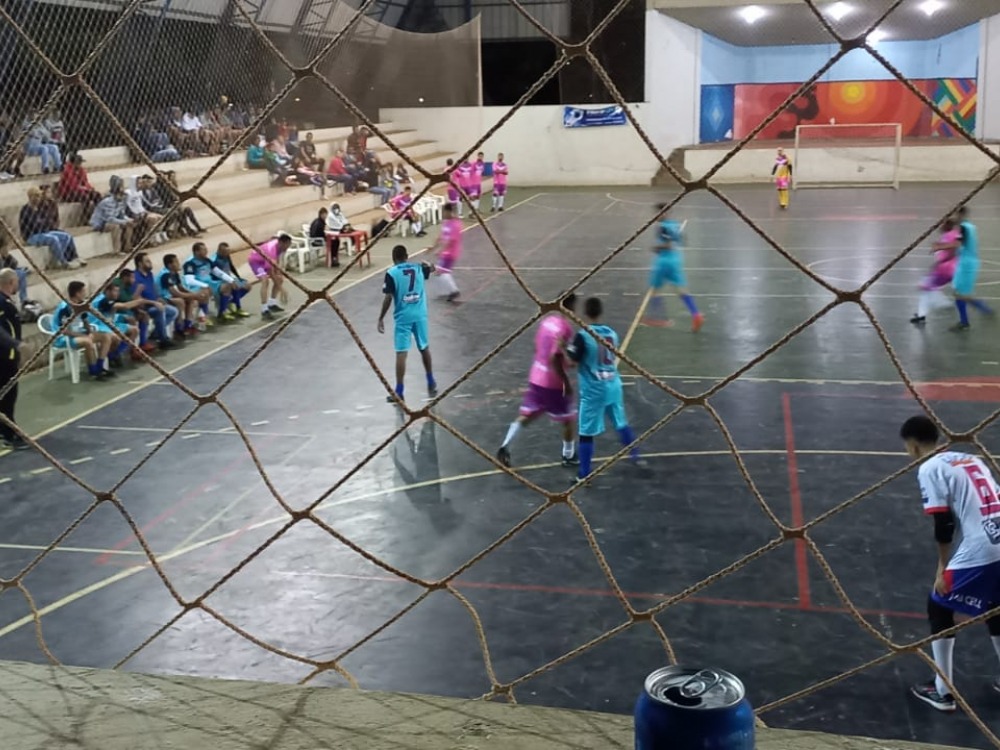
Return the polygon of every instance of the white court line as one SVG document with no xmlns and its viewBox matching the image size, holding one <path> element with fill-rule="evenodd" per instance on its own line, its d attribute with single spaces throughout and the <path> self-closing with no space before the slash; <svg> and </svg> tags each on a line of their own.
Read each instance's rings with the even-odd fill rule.
<svg viewBox="0 0 1000 750">
<path fill-rule="evenodd" d="M 80 425 L 76 429 L 98 431 L 144 433 L 162 434 L 172 432 L 172 428 L 163 428 L 124 426 Z M 216 435 L 239 436 L 234 427 L 230 426 L 221 429 L 213 430 L 183 429 L 175 431 L 183 440 L 204 435 Z M 309 436 L 295 433 L 289 433 L 254 431 L 245 431 L 246 435 L 256 437 L 281 437 L 304 438 Z M 153 447 L 163 441 L 162 440 L 147 443 L 147 447 Z"/>
<path fill-rule="evenodd" d="M 478 472 L 434 479 L 402 487 L 393 487 L 338 500 L 330 500 L 317 507 L 314 512 L 392 495 L 406 491 L 505 474 L 502 469 L 491 469 Z M 289 522 L 288 514 L 283 514 L 236 529 L 176 549 L 156 558 L 160 565 L 206 547 L 245 533 Z M 142 565 L 137 565 L 74 592 L 38 610 L 39 618 L 63 608 L 118 582 L 151 569 L 149 563 Z M 906 458 L 906 454 L 901 452 L 842 450 L 796 450 L 799 456 L 821 455 Z M 646 454 L 645 458 L 684 458 L 732 456 L 729 450 L 689 451 L 654 453 Z M 26 615 L 0 629 L 0 638 L 34 622 L 34 615 Z M 739 450 L 740 455 L 787 456 L 787 449 Z M 559 463 L 547 463 L 515 468 L 520 473 L 558 467 Z M 596 463 L 605 462 L 610 456 L 594 457 Z"/>
<path fill-rule="evenodd" d="M 57 552 L 103 555 L 138 556 L 145 557 L 145 553 L 141 550 L 135 551 L 86 548 L 58 546 L 51 551 Z M 0 549 L 14 550 L 41 551 L 48 549 L 48 545 L 33 545 L 4 543 L 0 543 Z"/>
<path fill-rule="evenodd" d="M 900 387 L 905 388 L 905 384 L 900 380 L 876 380 L 854 379 L 820 378 L 816 379 L 804 378 L 789 378 L 741 376 L 733 382 L 767 383 L 821 385 L 869 386 L 888 387 Z M 1000 386 L 1000 383 L 988 382 L 964 382 L 915 380 L 914 384 L 919 387 L 951 387 L 994 388 Z M 684 382 L 695 383 L 708 382 L 715 383 L 723 380 L 730 376 L 657 375 L 653 375 L 658 380 L 680 380 Z M 622 379 L 646 380 L 643 376 L 635 374 L 621 374 Z"/>
<path fill-rule="evenodd" d="M 153 380 L 146 382 L 85 410 L 78 414 L 43 430 L 32 437 L 37 440 L 66 427 L 109 406 L 132 396 L 151 385 L 169 383 L 161 376 Z M 260 333 L 268 331 L 271 327 L 281 324 L 282 319 L 277 319 L 246 331 L 235 338 L 203 353 L 172 370 L 167 370 L 169 374 L 174 375 Z M 359 285 L 384 274 L 392 266 L 389 264 L 368 272 L 362 276 L 346 282 L 340 283 L 331 290 L 329 296 L 338 296 Z M 516 208 L 525 205 L 548 193 L 539 192 L 506 208 L 505 212 L 484 217 L 485 223 L 507 215 Z M 421 248 L 410 254 L 411 258 L 426 252 L 427 248 Z M 463 228 L 463 232 L 479 227 L 479 223 Z M 39 375 L 40 371 L 30 375 Z M 327 283 L 332 279 L 326 278 Z"/>
</svg>

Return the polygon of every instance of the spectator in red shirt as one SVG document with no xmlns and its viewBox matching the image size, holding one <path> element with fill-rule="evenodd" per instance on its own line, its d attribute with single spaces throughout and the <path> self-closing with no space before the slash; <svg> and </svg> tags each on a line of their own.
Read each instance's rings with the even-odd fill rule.
<svg viewBox="0 0 1000 750">
<path fill-rule="evenodd" d="M 59 199 L 63 202 L 77 202 L 82 204 L 83 223 L 88 223 L 95 207 L 100 200 L 102 196 L 90 183 L 86 170 L 82 165 L 85 159 L 77 152 L 65 164 L 57 188 Z"/>
<path fill-rule="evenodd" d="M 326 178 L 329 183 L 330 181 L 343 184 L 345 189 L 348 193 L 355 193 L 357 186 L 355 177 L 348 173 L 344 163 L 344 152 L 338 149 L 335 154 L 331 159 L 327 168 Z"/>
</svg>

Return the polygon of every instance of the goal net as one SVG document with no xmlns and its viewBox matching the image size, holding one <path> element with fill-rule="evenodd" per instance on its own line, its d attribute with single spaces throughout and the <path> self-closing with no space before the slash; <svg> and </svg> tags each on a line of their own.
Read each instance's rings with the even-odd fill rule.
<svg viewBox="0 0 1000 750">
<path fill-rule="evenodd" d="M 801 125 L 796 127 L 793 161 L 793 188 L 840 187 L 899 187 L 902 127 L 899 123 L 851 124 Z"/>
</svg>

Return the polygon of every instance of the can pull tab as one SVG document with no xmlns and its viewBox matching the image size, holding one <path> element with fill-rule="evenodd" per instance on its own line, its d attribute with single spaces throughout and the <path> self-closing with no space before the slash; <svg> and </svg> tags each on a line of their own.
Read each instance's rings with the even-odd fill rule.
<svg viewBox="0 0 1000 750">
<path fill-rule="evenodd" d="M 683 683 L 680 687 L 680 692 L 685 698 L 692 699 L 701 697 L 710 690 L 722 682 L 722 676 L 711 670 L 701 670 Z"/>
</svg>

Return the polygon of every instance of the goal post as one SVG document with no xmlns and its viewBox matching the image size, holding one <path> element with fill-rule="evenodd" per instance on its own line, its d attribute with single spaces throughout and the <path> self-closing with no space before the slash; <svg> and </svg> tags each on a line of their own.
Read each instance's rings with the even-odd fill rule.
<svg viewBox="0 0 1000 750">
<path fill-rule="evenodd" d="M 899 189 L 902 140 L 902 125 L 898 123 L 879 123 L 875 124 L 846 124 L 802 125 L 796 126 L 793 159 L 792 185 L 794 189 L 825 187 L 888 187 Z"/>
</svg>

